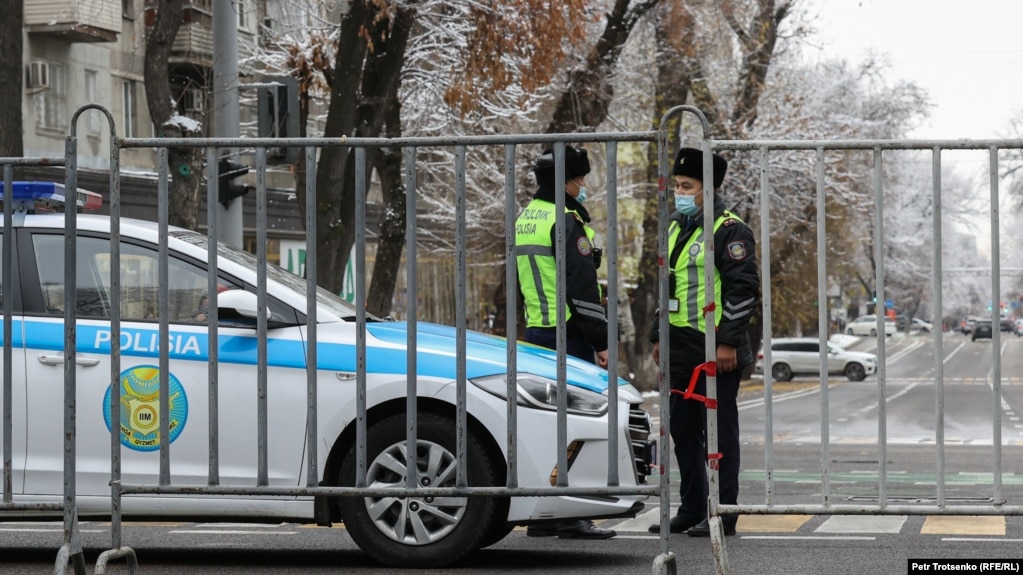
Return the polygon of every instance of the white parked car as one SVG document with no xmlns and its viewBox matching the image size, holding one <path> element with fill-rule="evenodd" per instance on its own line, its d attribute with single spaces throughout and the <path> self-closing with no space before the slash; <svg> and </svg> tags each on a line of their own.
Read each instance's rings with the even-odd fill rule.
<svg viewBox="0 0 1023 575">
<path fill-rule="evenodd" d="M 206 310 L 208 238 L 195 232 L 171 227 L 167 235 L 168 263 L 170 434 L 160 438 L 158 225 L 124 218 L 120 222 L 121 421 L 111 421 L 110 218 L 83 214 L 77 217 L 77 500 L 79 517 L 102 517 L 111 515 L 111 427 L 119 429 L 124 483 L 159 485 L 161 441 L 170 441 L 173 486 L 208 485 L 209 352 Z M 257 520 L 344 521 L 348 533 L 368 554 L 385 563 L 405 567 L 440 567 L 505 537 L 515 525 L 564 519 L 634 516 L 643 509 L 645 496 L 629 495 L 542 497 L 347 497 L 315 502 L 313 497 L 125 495 L 121 503 L 125 517 L 171 516 L 210 520 L 245 517 Z M 3 295 L 13 297 L 13 493 L 19 502 L 60 503 L 64 488 L 63 464 L 64 214 L 17 215 L 12 236 L 0 240 L 14 243 L 13 286 L 3 286 Z M 416 369 L 419 395 L 418 461 L 406 458 L 407 323 L 370 319 L 366 326 L 367 479 L 369 487 L 404 487 L 406 466 L 418 465 L 422 486 L 454 486 L 456 391 L 456 329 L 424 322 L 418 324 Z M 257 477 L 257 408 L 256 257 L 221 244 L 218 248 L 220 467 L 221 485 L 255 486 Z M 267 264 L 268 477 L 271 488 L 305 486 L 307 385 L 305 362 L 307 297 L 305 279 Z M 316 295 L 318 382 L 318 475 L 322 485 L 354 485 L 356 450 L 356 308 L 321 288 Z M 466 384 L 468 483 L 476 487 L 506 484 L 506 339 L 469 331 L 466 340 Z M 517 458 L 519 487 L 549 487 L 557 464 L 557 363 L 554 351 L 526 344 L 517 344 Z M 608 472 L 608 372 L 570 356 L 567 360 L 567 442 L 571 446 L 570 477 L 572 486 L 606 487 Z M 622 487 L 643 483 L 653 454 L 649 416 L 639 408 L 644 399 L 626 382 L 619 380 L 617 467 Z"/>
<path fill-rule="evenodd" d="M 791 380 L 796 375 L 820 376 L 820 341 L 814 338 L 780 338 L 771 340 L 771 373 L 774 380 L 783 382 Z M 829 375 L 845 375 L 850 381 L 861 381 L 877 371 L 877 359 L 874 354 L 854 351 L 848 351 L 830 342 L 825 342 L 827 347 L 827 363 Z M 758 354 L 754 372 L 764 374 L 764 352 Z"/>
<path fill-rule="evenodd" d="M 865 315 L 859 317 L 846 325 L 846 334 L 860 336 L 877 336 L 877 319 L 875 315 Z M 886 336 L 894 335 L 897 330 L 897 326 L 896 321 L 886 317 L 884 323 L 884 331 Z"/>
<path fill-rule="evenodd" d="M 910 324 L 909 331 L 919 331 L 923 333 L 930 333 L 933 329 L 933 324 L 925 321 L 919 318 L 913 318 Z"/>
</svg>

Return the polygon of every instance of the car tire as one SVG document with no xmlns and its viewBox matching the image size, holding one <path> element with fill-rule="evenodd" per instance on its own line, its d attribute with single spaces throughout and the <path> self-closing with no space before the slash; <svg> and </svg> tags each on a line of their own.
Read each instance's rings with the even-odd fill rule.
<svg viewBox="0 0 1023 575">
<path fill-rule="evenodd" d="M 362 550 L 381 563 L 398 568 L 439 568 L 456 562 L 479 547 L 487 535 L 493 536 L 500 530 L 493 524 L 506 525 L 507 512 L 499 515 L 500 498 L 476 496 L 439 498 L 425 497 L 392 498 L 376 497 L 342 497 L 339 501 L 343 521 L 350 536 Z M 367 467 L 367 486 L 404 488 L 405 484 L 406 452 L 406 416 L 399 413 L 375 423 L 367 431 L 366 463 Z M 418 415 L 418 445 L 417 464 L 420 469 L 420 486 L 446 487 L 455 485 L 456 425 L 450 418 L 422 411 Z M 469 430 L 467 440 L 467 478 L 469 486 L 494 486 L 500 484 L 497 465 L 475 433 Z M 356 455 L 354 445 L 345 457 L 340 473 L 340 484 L 347 487 L 355 485 Z M 427 469 L 435 470 L 432 478 Z"/>
<path fill-rule="evenodd" d="M 846 332 L 848 334 L 846 335 L 854 336 L 855 334 L 853 329 L 852 328 L 848 328 Z"/>
<path fill-rule="evenodd" d="M 877 333 L 876 329 L 874 328 L 873 327 L 870 331 L 870 336 L 872 337 L 876 337 Z"/>
<path fill-rule="evenodd" d="M 845 368 L 844 373 L 848 380 L 853 381 L 863 381 L 866 377 L 866 373 L 865 368 L 861 364 L 853 362 L 848 364 Z"/>
<path fill-rule="evenodd" d="M 775 381 L 783 382 L 791 380 L 793 377 L 792 371 L 789 365 L 785 363 L 775 363 L 772 367 L 772 376 Z"/>
</svg>

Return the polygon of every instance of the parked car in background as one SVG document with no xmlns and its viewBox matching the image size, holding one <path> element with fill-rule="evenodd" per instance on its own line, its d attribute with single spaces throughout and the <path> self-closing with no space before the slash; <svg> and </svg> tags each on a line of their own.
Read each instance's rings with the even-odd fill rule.
<svg viewBox="0 0 1023 575">
<path fill-rule="evenodd" d="M 927 333 L 931 332 L 933 328 L 933 324 L 925 321 L 919 318 L 913 318 L 910 324 L 909 331 L 918 331 L 923 333 Z"/>
<path fill-rule="evenodd" d="M 1000 331 L 1004 332 L 1008 332 L 1010 333 L 1014 332 L 1014 327 L 1015 327 L 1013 322 L 1010 318 L 1006 317 L 1002 317 L 1000 321 Z"/>
<path fill-rule="evenodd" d="M 987 338 L 989 339 L 993 337 L 993 326 L 991 320 L 977 320 L 974 324 L 971 333 L 971 342 L 981 338 Z"/>
<path fill-rule="evenodd" d="M 859 317 L 846 325 L 846 335 L 868 336 L 877 336 L 877 317 L 874 315 L 865 315 Z M 895 334 L 897 330 L 896 322 L 889 318 L 885 318 L 884 325 L 884 334 L 889 336 Z"/>
<path fill-rule="evenodd" d="M 778 338 L 771 341 L 772 378 L 777 381 L 789 381 L 796 375 L 811 375 L 816 376 L 820 374 L 820 343 L 818 339 L 810 338 Z M 830 342 L 825 342 L 827 346 L 827 357 L 828 375 L 844 375 L 851 381 L 861 381 L 876 372 L 877 360 L 874 354 L 862 352 L 848 351 Z M 760 352 L 755 367 L 755 373 L 764 374 L 764 353 Z"/>
<path fill-rule="evenodd" d="M 1017 337 L 1023 336 L 1023 318 L 1016 320 L 1014 324 L 1014 332 Z"/>
</svg>

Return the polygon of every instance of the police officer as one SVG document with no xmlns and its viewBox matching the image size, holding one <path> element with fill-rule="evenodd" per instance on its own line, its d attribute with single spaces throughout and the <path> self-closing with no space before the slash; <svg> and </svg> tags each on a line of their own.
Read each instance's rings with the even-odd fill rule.
<svg viewBox="0 0 1023 575">
<path fill-rule="evenodd" d="M 718 193 L 727 169 L 726 159 L 713 154 L 714 196 L 713 214 L 715 318 L 716 348 L 717 405 L 720 493 L 721 504 L 736 504 L 739 485 L 739 432 L 736 400 L 742 369 L 754 361 L 747 330 L 749 321 L 759 302 L 760 288 L 753 235 L 742 219 L 725 209 Z M 703 152 L 692 148 L 683 148 L 678 153 L 673 168 L 675 212 L 669 223 L 669 310 L 670 336 L 669 367 L 672 389 L 686 390 L 694 369 L 705 361 L 705 267 L 710 262 L 705 259 L 703 217 Z M 708 501 L 706 418 L 707 411 L 702 403 L 672 393 L 670 408 L 671 434 L 681 474 L 680 486 L 681 506 L 670 522 L 671 533 L 685 532 L 691 536 L 709 536 L 710 530 L 706 516 Z M 650 336 L 656 362 L 660 352 L 658 326 L 655 322 Z M 735 534 L 736 516 L 723 516 L 724 535 Z M 695 394 L 706 395 L 704 375 L 701 371 Z M 658 524 L 650 527 L 649 532 L 660 532 Z"/>
<path fill-rule="evenodd" d="M 608 362 L 607 321 L 597 277 L 600 251 L 594 247 L 594 231 L 587 225 L 591 219 L 583 204 L 588 193 L 584 177 L 591 171 L 586 150 L 566 147 L 564 158 L 565 213 L 561 215 L 565 225 L 565 254 L 557 254 L 564 257 L 566 273 L 566 353 L 606 368 Z M 536 161 L 534 168 L 538 189 L 533 199 L 516 219 L 516 265 L 526 321 L 525 341 L 551 349 L 557 349 L 557 294 L 555 240 L 557 215 L 555 201 L 555 161 L 552 149 L 547 149 Z M 615 531 L 598 527 L 588 520 L 575 520 L 527 527 L 527 535 L 532 537 L 555 536 L 560 538 L 605 539 L 616 536 Z"/>
</svg>

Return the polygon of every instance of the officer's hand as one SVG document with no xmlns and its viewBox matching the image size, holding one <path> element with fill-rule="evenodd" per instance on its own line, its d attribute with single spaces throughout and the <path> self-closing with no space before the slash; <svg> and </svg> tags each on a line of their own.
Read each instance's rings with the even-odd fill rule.
<svg viewBox="0 0 1023 575">
<path fill-rule="evenodd" d="M 729 372 L 735 370 L 737 367 L 737 352 L 735 347 L 725 344 L 718 344 L 716 356 L 717 366 L 718 369 L 723 372 Z"/>
<path fill-rule="evenodd" d="M 660 362 L 659 357 L 659 342 L 653 344 L 653 357 L 655 364 L 659 366 Z"/>
<path fill-rule="evenodd" d="M 597 365 L 601 367 L 606 369 L 608 366 L 608 353 L 607 349 L 602 351 L 596 352 Z"/>
</svg>

